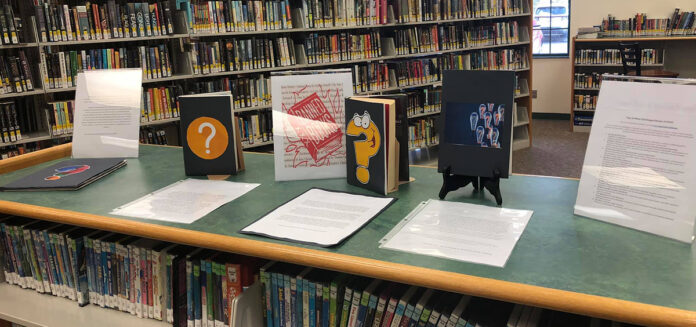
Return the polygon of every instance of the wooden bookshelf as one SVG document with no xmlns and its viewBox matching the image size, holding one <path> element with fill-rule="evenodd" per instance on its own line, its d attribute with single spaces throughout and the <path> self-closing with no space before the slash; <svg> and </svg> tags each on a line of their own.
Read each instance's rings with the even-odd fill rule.
<svg viewBox="0 0 696 327">
<path fill-rule="evenodd" d="M 663 37 L 640 37 L 618 38 L 580 38 L 576 36 L 572 38 L 571 53 L 571 74 L 570 116 L 571 116 L 570 125 L 571 131 L 578 132 L 588 133 L 591 129 L 589 125 L 576 125 L 575 121 L 576 117 L 588 117 L 589 120 L 594 114 L 594 109 L 578 108 L 575 103 L 575 95 L 578 94 L 598 96 L 600 87 L 580 87 L 575 84 L 575 73 L 599 73 L 622 74 L 622 64 L 582 64 L 576 63 L 576 51 L 583 49 L 618 49 L 618 42 L 637 42 L 642 43 L 641 48 L 654 48 L 660 52 L 661 61 L 653 64 L 641 64 L 641 67 L 648 68 L 660 68 L 665 66 L 665 56 L 664 43 L 668 41 L 675 41 L 696 40 L 696 36 L 692 37 L 685 37 L 677 36 L 671 37 L 667 36 Z"/>
<path fill-rule="evenodd" d="M 109 177 L 77 192 L 17 192 L 5 194 L 0 202 L 0 212 L 104 230 L 281 261 L 442 290 L 648 326 L 696 326 L 696 298 L 691 287 L 696 281 L 692 268 L 696 261 L 687 245 L 637 231 L 572 215 L 578 180 L 570 179 L 514 175 L 502 185 L 507 207 L 533 209 L 534 214 L 504 269 L 426 256 L 406 254 L 378 248 L 379 240 L 419 202 L 437 194 L 440 178 L 434 168 L 411 167 L 411 174 L 416 180 L 393 195 L 401 199 L 340 246 L 328 249 L 237 233 L 241 228 L 269 210 L 307 189 L 307 182 L 273 182 L 272 156 L 246 152 L 247 171 L 230 179 L 234 181 L 262 183 L 258 190 L 224 206 L 192 224 L 179 224 L 113 216 L 108 213 L 113 208 L 185 177 L 180 149 L 175 147 L 142 146 L 139 157 Z M 24 321 L 44 321 L 32 310 L 6 305 L 6 294 L 14 295 L 17 303 L 30 303 L 34 306 L 55 305 L 56 324 L 66 318 L 58 316 L 111 317 L 111 310 L 90 307 L 64 306 L 60 299 L 15 289 L 11 290 L 4 287 L 0 289 L 0 317 L 11 315 Z M 71 148 L 68 144 L 0 162 L 2 178 L 17 178 L 24 173 L 12 171 L 69 155 Z M 315 180 L 312 185 L 343 191 L 362 192 L 343 180 Z M 133 326 L 156 326 L 145 320 L 137 322 L 124 312 L 116 321 Z M 491 197 L 465 196 L 457 200 L 480 204 L 490 204 Z M 91 310 L 102 310 L 104 315 L 92 314 Z M 143 181 L 143 172 L 152 178 Z M 129 192 L 121 192 L 129 184 Z"/>
<path fill-rule="evenodd" d="M 187 26 L 187 20 L 183 11 L 174 11 L 174 34 L 156 36 L 91 40 L 44 42 L 40 40 L 34 12 L 28 3 L 23 5 L 22 16 L 24 22 L 27 26 L 25 43 L 16 45 L 0 45 L 0 51 L 17 48 L 32 52 L 38 55 L 54 47 L 67 50 L 88 47 L 110 47 L 167 42 L 172 52 L 177 44 L 187 44 L 191 40 L 212 41 L 235 37 L 291 36 L 296 39 L 309 32 L 378 31 L 383 36 L 398 28 L 459 23 L 487 23 L 513 20 L 519 23 L 521 40 L 515 43 L 477 46 L 403 55 L 397 55 L 387 49 L 378 57 L 373 58 L 310 64 L 305 62 L 299 62 L 292 66 L 274 67 L 234 71 L 228 71 L 206 74 L 193 74 L 192 65 L 187 52 L 175 55 L 173 66 L 173 76 L 142 81 L 147 87 L 177 84 L 185 86 L 201 79 L 217 77 L 233 77 L 241 75 L 258 74 L 280 71 L 347 67 L 356 64 L 376 62 L 390 62 L 402 60 L 439 56 L 451 53 L 464 53 L 481 50 L 510 49 L 527 49 L 528 67 L 514 70 L 518 76 L 526 82 L 525 89 L 532 90 L 532 49 L 529 37 L 532 33 L 532 0 L 524 3 L 524 13 L 482 17 L 431 20 L 410 22 L 390 22 L 385 24 L 312 28 L 301 26 L 293 26 L 287 29 L 235 32 L 205 33 L 196 33 Z M 9 99 L 17 97 L 41 97 L 48 101 L 52 99 L 64 99 L 71 92 L 75 92 L 75 87 L 57 88 L 51 89 L 43 85 L 43 79 L 37 69 L 34 76 L 36 90 L 31 92 L 0 95 L 0 99 Z M 357 93 L 360 94 L 380 94 L 427 87 L 441 87 L 440 80 L 416 85 L 398 86 L 394 83 L 383 89 Z M 528 110 L 530 117 L 532 110 L 532 102 L 528 91 L 515 96 L 515 102 Z M 530 122 L 524 128 L 527 142 L 517 142 L 525 147 L 532 145 L 531 132 L 532 126 Z M 175 118 L 161 121 L 144 123 L 143 126 L 160 125 L 177 121 Z M 254 109 L 246 108 L 237 112 L 269 109 L 271 106 L 262 106 Z"/>
</svg>

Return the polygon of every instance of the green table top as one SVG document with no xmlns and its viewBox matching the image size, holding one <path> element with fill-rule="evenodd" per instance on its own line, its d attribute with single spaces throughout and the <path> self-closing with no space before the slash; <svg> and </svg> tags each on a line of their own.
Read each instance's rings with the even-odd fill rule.
<svg viewBox="0 0 696 327">
<path fill-rule="evenodd" d="M 257 188 L 189 225 L 117 216 L 113 217 L 249 239 L 253 239 L 446 271 L 662 306 L 696 311 L 696 259 L 690 245 L 637 231 L 572 215 L 578 184 L 575 180 L 542 177 L 514 176 L 501 182 L 504 207 L 533 210 L 534 214 L 505 267 L 500 268 L 400 252 L 378 248 L 378 241 L 421 201 L 437 197 L 442 179 L 435 169 L 411 167 L 411 175 L 416 181 L 400 187 L 399 191 L 391 194 L 397 201 L 339 247 L 329 249 L 241 234 L 238 231 L 277 206 L 313 187 L 368 194 L 372 193 L 349 185 L 342 179 L 274 182 L 273 156 L 261 154 L 245 153 L 247 170 L 228 179 L 232 181 L 262 183 Z M 129 159 L 126 167 L 79 191 L 53 192 L 0 192 L 1 200 L 107 216 L 112 209 L 186 177 L 183 168 L 183 157 L 180 148 L 141 146 L 140 159 Z M 494 199 L 489 195 L 474 194 L 471 186 L 449 194 L 446 200 L 495 205 Z M 54 163 L 50 162 L 4 175 L 0 179 L 3 184 Z"/>
</svg>

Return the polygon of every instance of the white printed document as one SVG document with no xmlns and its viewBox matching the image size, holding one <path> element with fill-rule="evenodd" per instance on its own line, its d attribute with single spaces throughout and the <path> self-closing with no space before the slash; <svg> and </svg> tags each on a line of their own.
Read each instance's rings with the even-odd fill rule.
<svg viewBox="0 0 696 327">
<path fill-rule="evenodd" d="M 203 217 L 223 205 L 245 194 L 261 184 L 243 183 L 213 180 L 186 179 L 172 184 L 113 210 L 110 214 L 172 222 L 189 224 Z"/>
<path fill-rule="evenodd" d="M 696 86 L 685 85 L 612 81 L 603 81 L 585 156 L 574 213 L 580 215 L 666 237 L 685 242 L 692 242 L 696 215 L 696 139 Z"/>
<path fill-rule="evenodd" d="M 513 249 L 523 232 L 533 212 L 528 210 L 518 210 L 454 202 L 434 200 L 429 200 L 416 208 L 381 241 L 380 248 L 383 248 L 493 266 L 504 267 Z"/>
<path fill-rule="evenodd" d="M 354 233 L 389 206 L 395 199 L 354 194 L 318 189 L 311 189 L 285 204 L 277 208 L 268 214 L 240 231 L 247 234 L 256 234 L 279 239 L 294 241 L 327 247 L 339 244 Z"/>
<path fill-rule="evenodd" d="M 72 154 L 74 158 L 127 158 L 138 157 L 139 134 L 142 94 L 142 69 L 116 69 L 114 70 L 98 70 L 81 72 L 77 76 L 77 86 L 75 104 Z"/>
</svg>

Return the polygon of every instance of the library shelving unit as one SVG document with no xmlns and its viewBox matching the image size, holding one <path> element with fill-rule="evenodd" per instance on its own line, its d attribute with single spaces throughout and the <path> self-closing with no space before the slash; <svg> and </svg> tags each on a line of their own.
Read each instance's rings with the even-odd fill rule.
<svg viewBox="0 0 696 327">
<path fill-rule="evenodd" d="M 458 293 L 641 325 L 685 327 L 696 326 L 696 275 L 692 272 L 696 261 L 689 245 L 634 230 L 572 215 L 578 180 L 570 179 L 515 175 L 501 184 L 507 207 L 534 210 L 534 214 L 504 268 L 474 264 L 421 255 L 403 253 L 379 248 L 379 241 L 420 202 L 437 195 L 441 180 L 434 168 L 412 166 L 410 173 L 414 181 L 391 195 L 400 199 L 339 246 L 330 249 L 238 233 L 241 229 L 272 209 L 313 186 L 348 192 L 368 192 L 338 179 L 275 183 L 273 177 L 273 156 L 265 154 L 245 152 L 246 171 L 229 179 L 233 181 L 261 183 L 258 188 L 190 224 L 181 224 L 109 215 L 112 209 L 174 182 L 185 178 L 180 147 L 142 145 L 139 158 L 130 159 L 127 166 L 82 190 L 73 192 L 10 192 L 1 194 L 0 213 L 26 217 L 257 257 Z M 0 317 L 31 326 L 80 326 L 97 321 L 104 326 L 165 326 L 165 324 L 90 305 L 81 308 L 75 302 L 0 284 Z M 72 145 L 67 144 L 0 161 L 0 177 L 10 180 L 25 175 L 70 154 Z M 456 200 L 489 205 L 492 197 L 460 195 Z"/>
<path fill-rule="evenodd" d="M 602 74 L 622 74 L 622 62 L 607 64 L 578 63 L 577 57 L 580 50 L 597 50 L 612 49 L 618 51 L 619 42 L 638 42 L 642 49 L 657 49 L 657 63 L 644 63 L 640 66 L 646 69 L 659 69 L 665 66 L 665 58 L 675 59 L 677 56 L 667 56 L 665 49 L 669 42 L 696 41 L 696 36 L 645 36 L 643 37 L 621 37 L 589 38 L 573 37 L 572 44 L 572 63 L 571 80 L 572 90 L 570 100 L 571 130 L 575 132 L 590 132 L 594 109 L 592 105 L 583 107 L 579 105 L 577 96 L 589 97 L 598 96 L 601 82 L 599 78 Z M 594 73 L 595 84 L 590 86 L 577 84 L 576 75 L 590 75 Z"/>
<path fill-rule="evenodd" d="M 203 31 L 195 24 L 185 8 L 191 2 L 186 0 L 167 0 L 173 13 L 173 32 L 163 35 L 142 37 L 56 41 L 44 39 L 33 4 L 46 2 L 37 0 L 32 1 L 10 0 L 19 10 L 25 26 L 26 42 L 22 44 L 0 45 L 0 52 L 19 49 L 30 51 L 37 60 L 52 53 L 110 48 L 115 49 L 167 45 L 171 64 L 171 76 L 143 80 L 143 88 L 179 87 L 183 93 L 206 92 L 210 89 L 200 90 L 200 83 L 226 78 L 233 80 L 244 77 L 262 76 L 267 79 L 271 71 L 338 68 L 351 68 L 355 71 L 362 65 L 382 64 L 389 67 L 388 85 L 382 88 L 355 91 L 360 95 L 400 92 L 423 93 L 423 89 L 438 90 L 441 84 L 439 71 L 435 71 L 435 81 L 412 81 L 405 84 L 397 81 L 397 66 L 403 62 L 433 59 L 441 64 L 436 70 L 443 70 L 442 63 L 447 55 L 481 65 L 481 67 L 451 67 L 457 69 L 492 69 L 515 59 L 502 53 L 507 50 L 516 52 L 525 62 L 514 69 L 518 79 L 518 89 L 515 95 L 516 113 L 523 111 L 525 117 L 531 116 L 532 104 L 529 92 L 532 88 L 532 52 L 530 40 L 532 25 L 531 0 L 520 0 L 505 2 L 521 4 L 521 10 L 498 15 L 488 14 L 483 10 L 478 11 L 471 17 L 454 18 L 436 15 L 423 19 L 412 18 L 397 22 L 390 3 L 387 22 L 363 25 L 311 27 L 300 16 L 300 8 L 293 2 L 289 2 L 292 13 L 292 25 L 284 29 L 269 29 L 246 31 L 218 32 Z M 294 41 L 294 60 L 291 64 L 261 68 L 225 71 L 196 71 L 195 60 L 200 59 L 192 49 L 196 43 L 222 42 L 254 38 L 279 38 L 280 36 Z M 379 35 L 382 44 L 378 44 L 380 55 L 348 60 L 326 60 L 318 62 L 308 62 L 309 49 L 305 43 L 310 34 L 327 35 L 332 33 Z M 42 65 L 33 65 L 32 77 L 37 87 L 32 92 L 1 94 L 0 101 L 10 101 L 20 98 L 35 98 L 35 106 L 26 110 L 33 110 L 37 116 L 43 117 L 48 102 L 74 99 L 75 86 L 71 85 L 51 86 Z M 429 28 L 445 34 L 448 28 L 457 33 L 470 32 L 466 45 L 460 47 L 442 46 L 443 35 L 428 40 L 421 33 Z M 0 154 L 3 148 L 44 140 L 65 139 L 65 135 L 53 136 L 48 122 L 41 118 L 38 129 L 31 137 L 17 142 L 0 143 Z M 143 122 L 143 126 L 167 129 L 169 144 L 179 145 L 178 118 L 167 116 L 158 121 Z M 514 128 L 513 150 L 531 146 L 531 119 L 522 119 Z M 495 40 L 492 33 L 476 30 L 484 26 L 490 27 L 498 23 L 514 23 L 518 30 L 515 40 Z M 412 30 L 410 42 L 442 43 L 434 47 L 416 45 L 397 54 L 399 40 L 395 35 L 403 30 Z M 247 119 L 270 109 L 270 103 L 235 109 L 240 117 Z M 439 111 L 416 110 L 416 117 L 409 118 L 409 123 L 415 126 L 427 116 L 438 117 Z M 245 148 L 271 144 L 273 138 L 265 138 L 243 144 Z M 70 2 L 70 6 L 84 2 Z M 489 42 L 481 40 L 483 34 Z M 107 0 L 97 3 L 107 5 Z"/>
</svg>

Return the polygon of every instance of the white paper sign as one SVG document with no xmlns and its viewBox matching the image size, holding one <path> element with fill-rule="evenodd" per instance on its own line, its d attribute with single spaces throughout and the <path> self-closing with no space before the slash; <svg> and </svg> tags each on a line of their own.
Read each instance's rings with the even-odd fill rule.
<svg viewBox="0 0 696 327">
<path fill-rule="evenodd" d="M 256 234 L 276 238 L 314 244 L 327 247 L 340 243 L 358 230 L 382 211 L 396 199 L 392 198 L 378 197 L 315 189 L 311 189 L 303 194 L 272 211 L 262 218 L 243 229 L 241 233 Z"/>
<path fill-rule="evenodd" d="M 73 158 L 99 158 L 138 157 L 139 130 L 142 93 L 142 69 L 114 69 L 112 70 L 97 70 L 81 72 L 77 76 L 77 83 L 72 151 Z"/>
<path fill-rule="evenodd" d="M 210 180 L 186 179 L 172 184 L 113 210 L 110 214 L 189 224 L 201 218 L 221 206 L 245 194 L 261 184 L 251 183 L 239 183 L 226 181 Z"/>
<path fill-rule="evenodd" d="M 275 179 L 278 181 L 327 178 L 346 178 L 345 129 L 345 98 L 353 96 L 352 76 L 349 70 L 345 72 L 326 71 L 312 72 L 302 72 L 298 74 L 271 77 L 273 104 L 273 126 L 275 169 Z"/>
<path fill-rule="evenodd" d="M 696 151 L 696 86 L 612 81 L 603 81 L 585 157 L 574 213 L 584 216 L 687 242 L 692 242 L 696 213 L 696 163 L 694 155 Z"/>
<path fill-rule="evenodd" d="M 500 267 L 504 267 L 516 243 L 522 234 L 533 212 L 528 210 L 518 210 L 454 202 L 434 200 L 429 200 L 423 205 L 419 206 L 413 211 L 385 237 L 380 247 L 395 250 Z"/>
</svg>

